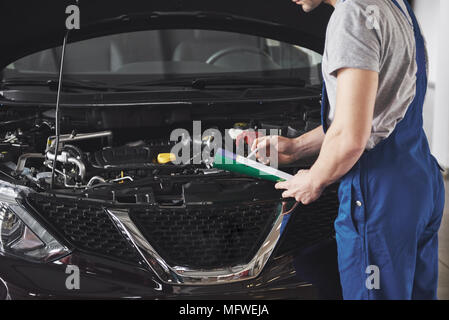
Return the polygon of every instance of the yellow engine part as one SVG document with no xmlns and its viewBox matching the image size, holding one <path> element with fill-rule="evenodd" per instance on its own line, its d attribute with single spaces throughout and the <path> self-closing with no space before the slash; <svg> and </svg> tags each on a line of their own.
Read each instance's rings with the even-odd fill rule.
<svg viewBox="0 0 449 320">
<path fill-rule="evenodd" d="M 157 162 L 160 164 L 167 164 L 167 163 L 176 161 L 176 155 L 172 153 L 160 153 L 157 158 Z"/>
</svg>

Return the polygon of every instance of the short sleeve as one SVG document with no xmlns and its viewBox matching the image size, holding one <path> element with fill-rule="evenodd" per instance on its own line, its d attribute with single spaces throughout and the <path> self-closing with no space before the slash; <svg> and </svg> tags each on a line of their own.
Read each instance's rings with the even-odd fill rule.
<svg viewBox="0 0 449 320">
<path fill-rule="evenodd" d="M 328 65 L 327 72 L 331 75 L 335 76 L 338 70 L 344 68 L 352 68 L 368 70 L 379 72 L 381 63 L 381 38 L 379 9 L 375 6 L 365 5 L 363 1 L 349 0 L 340 4 L 335 11 L 329 25 L 326 46 L 326 51 L 328 59 Z"/>
</svg>

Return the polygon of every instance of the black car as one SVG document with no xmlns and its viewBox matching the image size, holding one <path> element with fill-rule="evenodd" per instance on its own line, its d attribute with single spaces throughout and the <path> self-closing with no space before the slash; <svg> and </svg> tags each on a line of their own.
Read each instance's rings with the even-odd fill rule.
<svg viewBox="0 0 449 320">
<path fill-rule="evenodd" d="M 155 299 L 202 298 L 237 299 L 337 298 L 339 289 L 333 224 L 338 210 L 337 187 L 330 187 L 316 203 L 298 207 L 290 217 L 281 215 L 282 199 L 273 182 L 215 169 L 207 161 L 176 163 L 170 154 L 177 143 L 191 150 L 203 151 L 213 139 L 232 149 L 237 135 L 248 130 L 261 130 L 289 137 L 296 137 L 320 125 L 321 61 L 327 17 L 332 13 L 325 5 L 307 16 L 290 1 L 267 0 L 223 1 L 208 0 L 96 1 L 19 1 L 1 2 L 0 31 L 2 35 L 0 109 L 0 299 L 87 299 L 92 298 Z M 291 174 L 311 165 L 313 158 L 281 169 Z M 67 30 L 66 19 L 77 19 L 74 3 L 80 11 L 80 29 Z M 222 134 L 219 138 L 202 132 L 210 127 Z M 202 131 L 198 137 L 193 127 L 200 123 Z M 183 133 L 173 140 L 174 129 Z"/>
</svg>

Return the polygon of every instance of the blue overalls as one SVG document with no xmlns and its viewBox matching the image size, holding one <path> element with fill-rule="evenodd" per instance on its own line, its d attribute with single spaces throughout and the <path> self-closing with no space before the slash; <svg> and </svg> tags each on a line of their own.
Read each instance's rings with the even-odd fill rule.
<svg viewBox="0 0 449 320">
<path fill-rule="evenodd" d="M 441 222 L 444 204 L 444 184 L 437 160 L 431 155 L 423 127 L 423 105 L 427 87 L 426 60 L 425 45 L 415 16 L 409 4 L 404 0 L 413 23 L 417 52 L 416 58 L 418 67 L 416 95 L 403 120 L 399 122 L 390 136 L 381 142 L 373 149 L 365 152 L 353 168 L 342 178 L 339 193 L 340 204 L 339 213 L 335 223 L 339 268 L 344 299 L 436 299 L 438 271 L 438 232 Z M 327 120 L 329 105 L 326 88 L 324 84 L 322 103 L 322 123 L 325 133 L 328 129 Z M 378 277 L 380 288 L 376 289 L 376 266 L 379 270 Z M 391 0 L 404 12 L 396 0 Z"/>
</svg>

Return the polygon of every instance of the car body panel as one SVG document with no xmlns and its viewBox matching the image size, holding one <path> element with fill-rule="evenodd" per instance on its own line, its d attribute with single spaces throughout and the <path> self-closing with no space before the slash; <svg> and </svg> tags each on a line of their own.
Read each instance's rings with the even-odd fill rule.
<svg viewBox="0 0 449 320">
<path fill-rule="evenodd" d="M 256 34 L 269 34 L 276 38 L 299 44 L 322 52 L 327 21 L 332 11 L 328 6 L 323 5 L 313 13 L 307 15 L 294 4 L 289 1 L 267 0 L 263 1 L 247 0 L 243 3 L 237 0 L 220 1 L 216 0 L 160 0 L 146 1 L 134 0 L 115 2 L 104 0 L 82 0 L 77 2 L 80 8 L 81 28 L 72 32 L 68 41 L 75 41 L 113 33 L 129 31 L 180 27 L 185 28 L 192 27 L 245 32 Z M 0 67 L 4 67 L 16 60 L 34 52 L 61 45 L 67 31 L 65 22 L 69 15 L 66 12 L 66 8 L 74 3 L 68 0 L 47 0 L 33 1 L 18 0 L 14 1 L 3 1 L 0 5 L 0 26 L 3 50 L 0 54 Z"/>
</svg>

